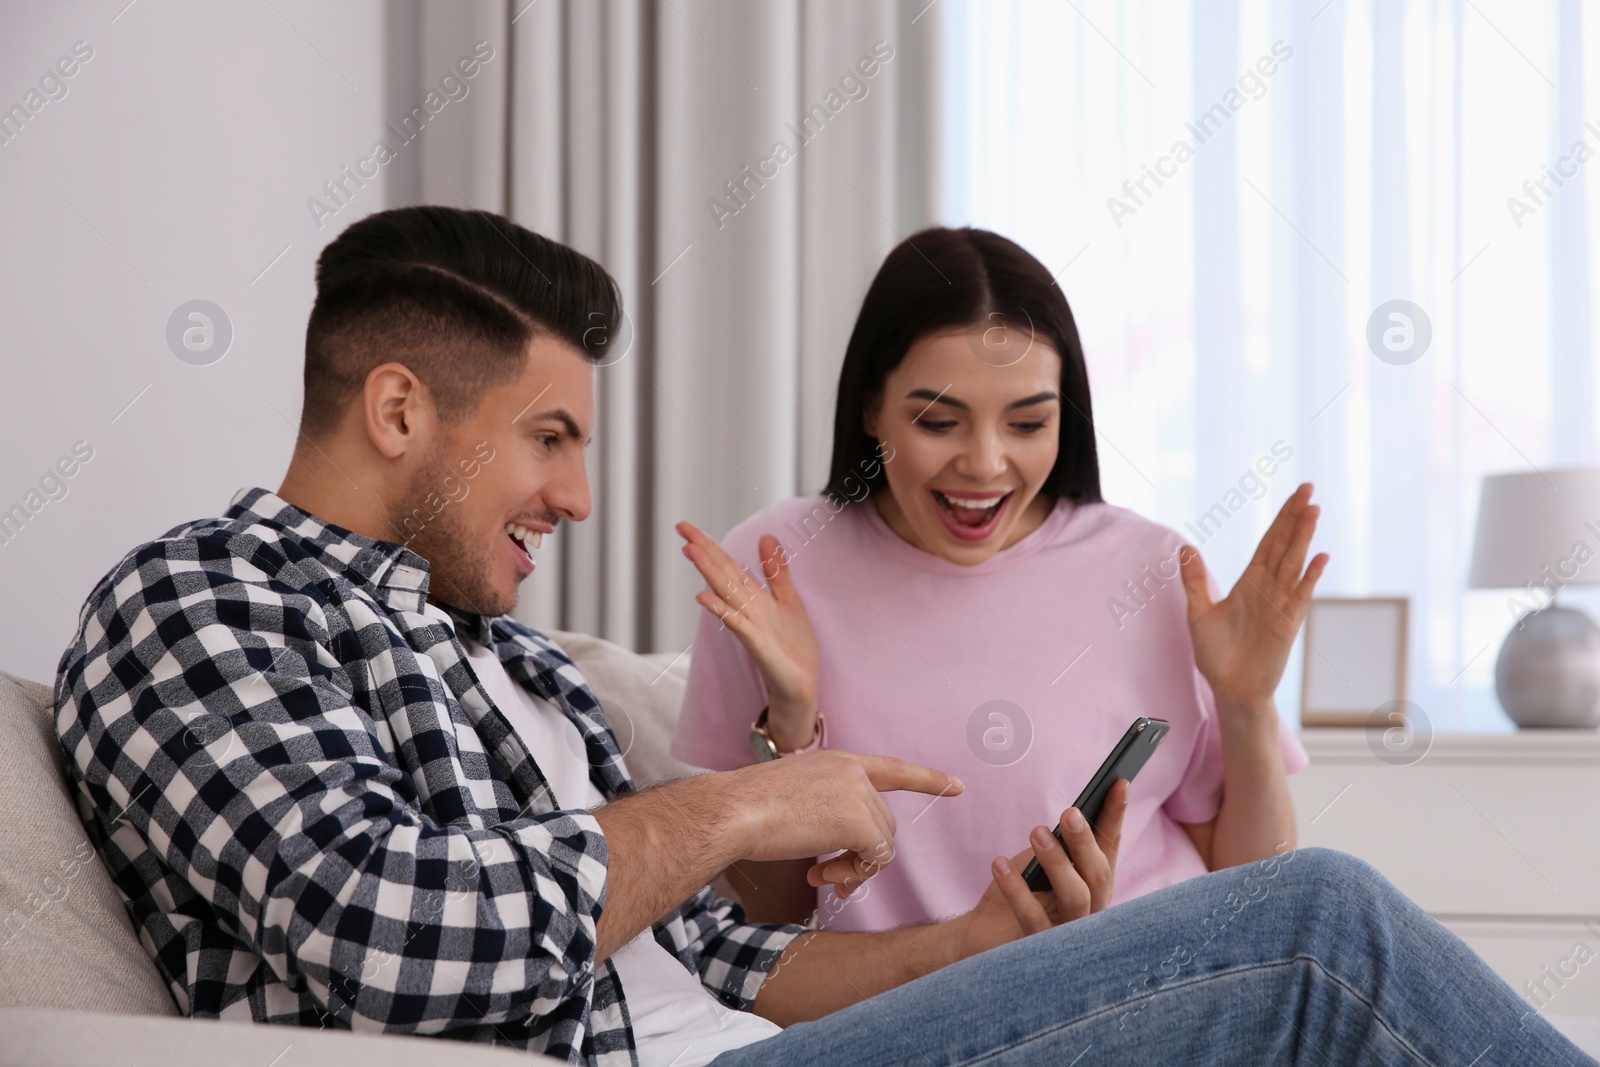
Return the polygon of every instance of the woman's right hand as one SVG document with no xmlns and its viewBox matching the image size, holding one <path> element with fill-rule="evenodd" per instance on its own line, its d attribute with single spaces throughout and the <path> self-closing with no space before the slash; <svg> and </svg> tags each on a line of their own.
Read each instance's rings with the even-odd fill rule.
<svg viewBox="0 0 1600 1067">
<path fill-rule="evenodd" d="M 792 751 L 809 745 L 815 731 L 820 654 L 810 620 L 789 573 L 787 558 L 777 537 L 765 533 L 758 542 L 764 583 L 744 569 L 717 541 L 686 520 L 675 527 L 685 539 L 684 553 L 711 587 L 694 598 L 730 629 L 755 661 L 768 693 L 768 730 L 780 751 Z"/>
</svg>

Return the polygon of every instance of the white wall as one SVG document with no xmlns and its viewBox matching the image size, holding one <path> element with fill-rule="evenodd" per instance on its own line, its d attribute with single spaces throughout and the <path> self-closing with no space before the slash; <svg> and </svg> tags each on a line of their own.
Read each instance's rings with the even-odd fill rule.
<svg viewBox="0 0 1600 1067">
<path fill-rule="evenodd" d="M 350 220 L 384 206 L 404 176 L 397 160 L 319 231 L 305 204 L 340 168 L 367 154 L 387 118 L 401 111 L 385 78 L 386 16 L 377 1 L 332 5 L 296 0 L 228 5 L 158 0 L 55 4 L 0 1 L 0 108 L 10 108 L 80 39 L 94 50 L 59 99 L 46 103 L 0 151 L 0 513 L 27 501 L 42 475 L 82 440 L 94 455 L 0 550 L 0 669 L 49 682 L 88 590 L 128 549 L 182 521 L 220 513 L 238 488 L 257 484 L 276 488 L 289 455 L 299 408 L 303 332 L 314 291 L 312 271 L 318 251 Z M 176 358 L 166 343 L 166 321 L 177 306 L 196 297 L 220 304 L 234 327 L 230 351 L 211 366 L 190 365 Z"/>
</svg>

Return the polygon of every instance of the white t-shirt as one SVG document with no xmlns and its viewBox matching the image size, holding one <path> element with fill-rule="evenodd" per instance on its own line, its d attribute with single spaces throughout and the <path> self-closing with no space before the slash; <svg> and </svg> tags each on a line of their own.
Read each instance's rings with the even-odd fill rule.
<svg viewBox="0 0 1600 1067">
<path fill-rule="evenodd" d="M 779 1034 L 781 1028 L 758 1015 L 726 1008 L 646 929 L 611 956 L 622 984 L 641 1067 L 702 1067 L 724 1052 Z M 517 684 L 506 672 L 493 650 L 458 634 L 471 666 L 496 707 L 505 715 L 535 759 L 561 807 L 591 809 L 606 801 L 589 779 L 589 763 L 581 734 L 560 709 Z M 426 614 L 454 628 L 454 621 L 431 603 L 425 605 Z"/>
</svg>

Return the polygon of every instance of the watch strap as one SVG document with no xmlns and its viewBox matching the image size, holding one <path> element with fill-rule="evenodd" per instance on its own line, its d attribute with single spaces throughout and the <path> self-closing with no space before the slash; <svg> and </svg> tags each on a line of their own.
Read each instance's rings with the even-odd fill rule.
<svg viewBox="0 0 1600 1067">
<path fill-rule="evenodd" d="M 817 713 L 812 739 L 809 744 L 801 748 L 786 752 L 777 750 L 774 742 L 773 750 L 778 758 L 822 749 L 826 742 L 826 731 L 825 718 L 819 709 Z M 767 725 L 768 715 L 770 708 L 765 706 L 751 728 L 771 741 L 771 735 Z"/>
</svg>

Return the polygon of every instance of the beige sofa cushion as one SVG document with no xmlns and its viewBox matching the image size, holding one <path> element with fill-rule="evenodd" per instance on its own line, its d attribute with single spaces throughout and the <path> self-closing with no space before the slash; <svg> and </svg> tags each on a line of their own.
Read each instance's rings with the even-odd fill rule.
<svg viewBox="0 0 1600 1067">
<path fill-rule="evenodd" d="M 0 1067 L 288 1067 L 550 1067 L 565 1061 L 506 1048 L 419 1039 L 409 1036 L 178 1018 L 172 1019 L 66 1011 L 0 1008 Z"/>
<path fill-rule="evenodd" d="M 64 783 L 55 731 L 51 690 L 0 672 L 0 869 L 0 1006 L 41 1006 L 115 1013 L 175 1015 L 177 1010 L 148 953 L 141 947 L 117 889 L 87 839 Z"/>
</svg>

